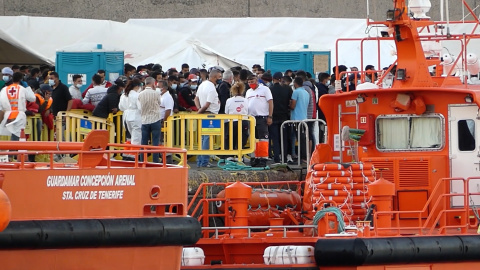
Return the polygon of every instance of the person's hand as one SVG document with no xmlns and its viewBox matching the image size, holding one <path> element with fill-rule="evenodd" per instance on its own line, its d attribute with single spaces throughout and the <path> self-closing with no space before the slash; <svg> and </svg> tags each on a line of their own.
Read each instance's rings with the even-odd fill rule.
<svg viewBox="0 0 480 270">
<path fill-rule="evenodd" d="M 273 119 L 269 117 L 267 119 L 267 125 L 271 125 L 273 123 Z"/>
<path fill-rule="evenodd" d="M 188 112 L 192 112 L 192 109 L 191 108 L 187 108 L 186 111 Z"/>
<path fill-rule="evenodd" d="M 174 113 L 178 113 L 180 111 L 178 109 L 174 109 L 173 111 Z"/>
<path fill-rule="evenodd" d="M 114 113 L 114 114 L 118 112 L 118 108 L 114 108 L 113 110 L 112 108 L 112 113 Z"/>
</svg>

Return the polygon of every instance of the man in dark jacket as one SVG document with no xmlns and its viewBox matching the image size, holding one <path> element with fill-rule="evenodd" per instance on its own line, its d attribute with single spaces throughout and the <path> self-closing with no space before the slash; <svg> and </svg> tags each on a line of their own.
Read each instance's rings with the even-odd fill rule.
<svg viewBox="0 0 480 270">
<path fill-rule="evenodd" d="M 107 95 L 103 97 L 103 98 L 98 104 L 95 108 L 93 112 L 93 116 L 104 118 L 108 118 L 108 114 L 118 112 L 118 106 L 120 98 L 122 92 L 125 87 L 125 82 L 120 79 L 117 79 L 114 84 L 107 90 Z"/>
<path fill-rule="evenodd" d="M 188 77 L 188 82 L 180 89 L 178 97 L 179 106 L 185 107 L 187 111 L 196 111 L 198 110 L 195 104 L 194 100 L 195 96 L 194 91 L 195 93 L 198 86 L 198 76 L 194 74 L 190 74 Z"/>
<path fill-rule="evenodd" d="M 273 84 L 270 88 L 272 94 L 273 100 L 273 113 L 272 115 L 273 119 L 272 123 L 269 128 L 270 145 L 273 145 L 273 155 L 275 164 L 281 162 L 281 142 L 280 129 L 283 122 L 290 119 L 289 103 L 291 99 L 292 93 L 292 89 L 288 86 L 280 84 L 280 82 L 283 76 L 281 72 L 276 72 L 273 76 Z M 284 156 L 287 157 L 287 139 L 289 136 L 286 130 L 286 126 L 284 126 L 283 134 Z"/>
<path fill-rule="evenodd" d="M 219 86 L 217 91 L 220 102 L 220 107 L 219 114 L 225 114 L 225 107 L 227 99 L 229 99 L 231 95 L 230 94 L 231 85 L 233 81 L 233 72 L 230 70 L 226 70 L 223 75 L 223 79 Z"/>
<path fill-rule="evenodd" d="M 329 74 L 327 73 L 319 73 L 318 77 L 319 83 L 316 84 L 318 91 L 318 101 L 316 105 L 317 107 L 318 115 L 318 119 L 322 119 L 322 120 L 326 121 L 325 116 L 323 112 L 319 106 L 319 102 L 322 95 L 328 94 L 330 79 L 331 79 Z M 320 124 L 319 129 L 320 130 L 319 134 L 319 138 L 320 142 L 318 143 L 323 143 L 325 126 L 322 124 Z"/>
</svg>

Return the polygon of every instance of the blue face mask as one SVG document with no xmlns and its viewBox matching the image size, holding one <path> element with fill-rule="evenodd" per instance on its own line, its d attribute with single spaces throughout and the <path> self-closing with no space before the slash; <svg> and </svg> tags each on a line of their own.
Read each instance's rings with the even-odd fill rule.
<svg viewBox="0 0 480 270">
<path fill-rule="evenodd" d="M 190 85 L 190 89 L 192 90 L 196 90 L 197 89 L 197 85 Z"/>
<path fill-rule="evenodd" d="M 10 79 L 10 77 L 8 76 L 3 75 L 5 76 L 2 77 L 3 81 L 8 82 Z"/>
<path fill-rule="evenodd" d="M 222 83 L 222 80 L 220 79 L 219 78 L 216 82 L 217 85 Z"/>
<path fill-rule="evenodd" d="M 172 84 L 171 88 L 174 90 L 178 89 L 177 88 L 177 84 Z"/>
<path fill-rule="evenodd" d="M 51 79 L 49 79 L 48 82 L 50 86 L 51 86 L 55 85 L 55 81 Z"/>
<path fill-rule="evenodd" d="M 187 83 L 180 83 L 180 87 L 183 88 L 186 84 Z"/>
<path fill-rule="evenodd" d="M 325 85 L 328 87 L 329 85 L 330 87 L 330 82 L 331 84 L 330 80 L 328 80 Z"/>
</svg>

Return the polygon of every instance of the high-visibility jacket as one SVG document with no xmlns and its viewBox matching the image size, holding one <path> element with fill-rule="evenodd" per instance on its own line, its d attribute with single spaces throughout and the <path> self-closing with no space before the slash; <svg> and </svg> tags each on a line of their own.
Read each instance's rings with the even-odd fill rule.
<svg viewBox="0 0 480 270">
<path fill-rule="evenodd" d="M 18 110 L 18 106 L 20 90 L 20 85 L 16 84 L 12 84 L 8 86 L 7 85 L 6 92 L 7 90 L 7 95 L 11 108 L 11 112 L 8 119 L 15 119 L 18 115 L 19 111 Z"/>
<path fill-rule="evenodd" d="M 41 95 L 37 93 L 35 95 L 38 100 L 38 103 L 40 108 L 41 108 L 43 104 L 44 106 L 45 101 L 44 97 Z M 49 109 L 50 109 L 51 105 L 53 101 L 54 100 L 50 97 L 44 109 L 45 111 Z"/>
</svg>

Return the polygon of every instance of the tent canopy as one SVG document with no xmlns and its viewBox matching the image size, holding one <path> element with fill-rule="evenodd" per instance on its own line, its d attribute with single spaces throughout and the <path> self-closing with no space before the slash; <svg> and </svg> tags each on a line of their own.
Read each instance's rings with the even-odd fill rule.
<svg viewBox="0 0 480 270">
<path fill-rule="evenodd" d="M 184 63 L 191 63 L 200 66 L 208 66 L 221 65 L 227 67 L 237 66 L 241 64 L 232 60 L 213 50 L 198 40 L 192 39 L 182 33 L 140 26 L 105 20 L 95 20 L 64 18 L 54 18 L 19 16 L 0 16 L 0 23 L 3 27 L 0 31 L 0 63 L 4 65 L 19 64 L 28 64 L 55 63 L 56 51 L 95 51 L 98 44 L 102 44 L 104 50 L 122 50 L 125 54 L 125 62 L 134 65 L 153 63 L 159 63 L 165 66 L 178 66 Z"/>
</svg>

